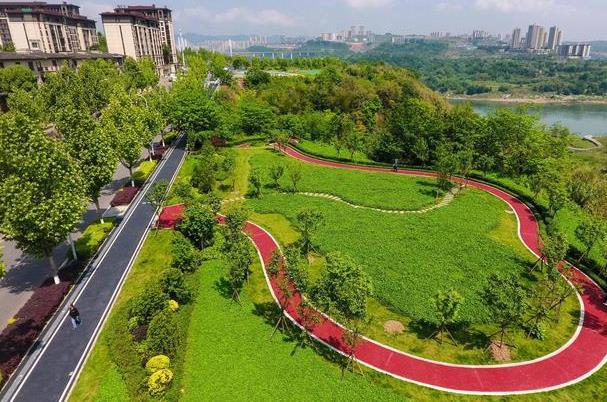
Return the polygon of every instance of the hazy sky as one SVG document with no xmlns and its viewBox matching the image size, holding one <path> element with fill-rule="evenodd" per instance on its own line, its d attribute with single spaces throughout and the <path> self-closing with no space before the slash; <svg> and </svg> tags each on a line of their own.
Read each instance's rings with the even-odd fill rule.
<svg viewBox="0 0 607 402">
<path fill-rule="evenodd" d="M 533 22 L 548 26 L 556 24 L 562 27 L 565 40 L 607 39 L 607 0 L 383 0 L 222 0 L 216 1 L 166 0 L 156 3 L 174 9 L 174 23 L 185 32 L 194 32 L 204 34 L 227 34 L 250 33 L 269 34 L 278 33 L 315 35 L 321 32 L 341 31 L 352 25 L 364 25 L 377 33 L 428 33 L 434 31 L 464 33 L 477 29 L 487 30 L 493 33 L 509 33 L 516 25 L 525 28 Z M 82 6 L 82 13 L 97 20 L 99 12 L 112 10 L 113 4 L 105 0 L 87 0 L 83 2 L 72 1 Z M 118 1 L 118 4 L 146 4 L 146 1 L 128 1 Z"/>
</svg>

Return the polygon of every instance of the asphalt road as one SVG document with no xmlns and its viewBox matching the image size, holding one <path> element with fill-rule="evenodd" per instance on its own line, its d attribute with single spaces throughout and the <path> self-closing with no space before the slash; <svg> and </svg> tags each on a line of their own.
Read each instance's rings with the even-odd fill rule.
<svg viewBox="0 0 607 402">
<path fill-rule="evenodd" d="M 55 319 L 44 332 L 39 343 L 31 352 L 18 371 L 14 373 L 2 396 L 2 401 L 34 401 L 39 402 L 64 400 L 82 366 L 114 301 L 146 235 L 154 215 L 153 207 L 145 201 L 144 195 L 151 184 L 160 180 L 172 180 L 185 156 L 185 142 L 183 137 L 174 149 L 167 154 L 150 180 L 149 184 L 144 187 L 127 212 L 123 221 L 112 234 L 98 257 L 70 297 L 76 298 L 75 304 L 81 315 L 82 323 L 75 331 L 72 327 L 65 306 L 56 314 Z"/>
</svg>

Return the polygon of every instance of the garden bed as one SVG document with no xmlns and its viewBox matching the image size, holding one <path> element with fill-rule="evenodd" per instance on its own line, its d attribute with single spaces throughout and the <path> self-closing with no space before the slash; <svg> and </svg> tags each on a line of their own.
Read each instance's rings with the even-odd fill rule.
<svg viewBox="0 0 607 402">
<path fill-rule="evenodd" d="M 122 205 L 126 205 L 130 204 L 137 194 L 140 189 L 136 187 L 127 186 L 129 187 L 124 187 L 116 193 L 112 200 L 110 204 L 113 207 Z"/>
<path fill-rule="evenodd" d="M 84 263 L 80 261 L 74 261 L 59 272 L 61 282 L 55 285 L 52 278 L 47 279 L 33 294 L 16 315 L 17 320 L 5 328 L 0 335 L 0 369 L 3 379 L 13 373 L 31 346 L 38 337 L 48 321 L 59 307 L 74 282 L 84 267 Z"/>
</svg>

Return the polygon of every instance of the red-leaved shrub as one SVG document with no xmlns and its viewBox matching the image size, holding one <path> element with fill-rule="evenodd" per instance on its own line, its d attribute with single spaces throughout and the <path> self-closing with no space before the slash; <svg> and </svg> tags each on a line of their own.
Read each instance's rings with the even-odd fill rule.
<svg viewBox="0 0 607 402">
<path fill-rule="evenodd" d="M 135 197 L 139 190 L 138 187 L 125 187 L 118 191 L 115 195 L 112 200 L 110 204 L 113 207 L 123 205 L 128 205 Z"/>
</svg>

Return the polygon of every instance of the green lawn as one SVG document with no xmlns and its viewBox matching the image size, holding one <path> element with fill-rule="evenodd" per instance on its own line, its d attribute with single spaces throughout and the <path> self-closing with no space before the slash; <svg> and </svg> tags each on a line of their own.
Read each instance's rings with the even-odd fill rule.
<svg viewBox="0 0 607 402">
<path fill-rule="evenodd" d="M 260 169 L 264 173 L 265 183 L 270 184 L 268 173 L 270 166 L 277 164 L 282 164 L 287 167 L 293 164 L 301 166 L 303 177 L 297 186 L 298 191 L 305 192 L 320 192 L 334 194 L 354 204 L 387 209 L 416 210 L 433 205 L 436 199 L 437 190 L 436 181 L 432 179 L 373 172 L 365 172 L 323 167 L 298 161 L 279 152 L 257 149 L 243 149 L 238 152 L 251 154 L 249 161 L 252 167 Z M 292 185 L 289 181 L 288 168 L 280 182 L 282 189 L 291 189 Z"/>
<path fill-rule="evenodd" d="M 361 163 L 369 163 L 374 162 L 366 156 L 363 152 L 358 151 L 354 153 L 354 158 L 351 158 L 350 152 L 345 149 L 341 149 L 339 153 L 333 145 L 329 144 L 301 139 L 297 145 L 297 148 L 307 153 L 321 157 L 331 159 L 336 159 Z"/>
</svg>

